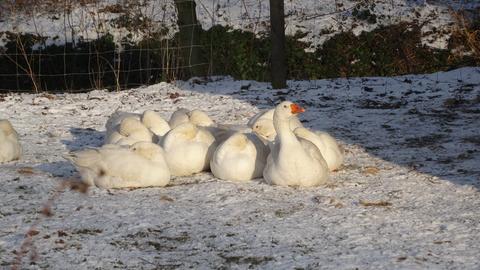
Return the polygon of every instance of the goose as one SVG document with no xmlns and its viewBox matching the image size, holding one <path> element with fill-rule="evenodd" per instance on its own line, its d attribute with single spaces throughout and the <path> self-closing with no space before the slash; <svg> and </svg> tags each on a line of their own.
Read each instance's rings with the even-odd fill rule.
<svg viewBox="0 0 480 270">
<path fill-rule="evenodd" d="M 172 129 L 173 129 L 179 125 L 185 123 L 189 122 L 189 118 L 188 113 L 190 111 L 184 108 L 181 108 L 172 113 L 172 114 L 168 122 L 171 128 Z"/>
<path fill-rule="evenodd" d="M 210 166 L 210 160 L 216 145 L 215 137 L 206 129 L 188 122 L 179 125 L 169 131 L 163 138 L 162 145 L 165 151 L 166 160 L 171 172 L 175 176 L 186 176 L 203 171 L 208 170 Z"/>
<path fill-rule="evenodd" d="M 115 127 L 114 131 L 110 132 L 109 136 L 105 138 L 105 144 L 110 144 L 131 145 L 137 142 L 143 141 L 148 142 L 152 142 L 153 138 L 153 134 L 149 130 L 140 120 L 133 116 L 127 116 Z"/>
<path fill-rule="evenodd" d="M 293 130 L 296 136 L 310 141 L 316 146 L 317 146 L 326 162 L 330 171 L 338 169 L 343 162 L 344 157 L 343 152 L 334 138 L 329 134 L 325 132 L 319 131 L 312 131 L 306 128 L 300 127 Z"/>
<path fill-rule="evenodd" d="M 213 120 L 204 112 L 200 110 L 194 110 L 190 111 L 184 108 L 180 108 L 172 114 L 170 120 L 169 119 L 169 124 L 172 129 L 176 127 L 181 124 L 189 122 L 198 126 L 208 127 L 210 126 L 214 126 L 215 124 Z"/>
<path fill-rule="evenodd" d="M 222 142 L 230 136 L 236 132 L 250 132 L 251 128 L 247 126 L 241 125 L 217 124 L 204 112 L 200 110 L 194 110 L 190 111 L 184 108 L 181 108 L 173 113 L 169 121 L 169 124 L 172 129 L 181 124 L 186 123 L 191 123 L 198 126 L 202 127 L 210 132 L 215 138 L 218 143 Z"/>
<path fill-rule="evenodd" d="M 274 141 L 277 134 L 274 127 L 273 122 L 272 120 L 266 119 L 258 119 L 254 124 L 252 127 L 253 132 L 256 134 L 265 141 L 268 142 L 272 142 Z"/>
<path fill-rule="evenodd" d="M 276 109 L 271 109 L 261 112 L 260 112 L 253 116 L 249 121 L 247 125 L 250 126 L 255 133 L 265 140 L 270 141 L 274 140 L 277 133 L 276 133 L 273 122 L 274 110 Z M 303 127 L 303 126 L 299 119 L 294 115 L 290 120 L 290 128 L 293 130 L 299 127 Z"/>
<path fill-rule="evenodd" d="M 159 114 L 151 110 L 146 110 L 142 115 L 141 120 L 144 125 L 152 132 L 154 136 L 154 140 L 153 141 L 158 143 L 163 137 L 170 129 L 168 122 L 163 119 Z"/>
<path fill-rule="evenodd" d="M 254 117 L 251 117 L 247 124 L 248 126 L 253 127 L 255 123 L 256 122 L 260 119 L 268 119 L 273 120 L 274 109 L 268 109 L 270 110 L 265 110 L 261 111 L 253 116 Z"/>
<path fill-rule="evenodd" d="M 214 126 L 210 126 L 206 127 L 205 128 L 210 131 L 215 138 L 218 144 L 222 143 L 223 142 L 236 133 L 242 133 L 246 134 L 248 133 L 252 133 L 252 129 L 249 127 L 245 125 L 227 124 L 215 124 Z"/>
<path fill-rule="evenodd" d="M 263 172 L 263 177 L 267 183 L 272 184 L 286 186 L 306 186 L 304 187 L 316 186 L 327 183 L 329 172 L 328 167 L 326 162 L 322 156 L 320 151 L 314 144 L 307 140 L 301 138 L 297 138 L 291 129 L 289 120 L 297 114 L 305 111 L 298 105 L 289 101 L 285 101 L 276 106 L 273 119 L 274 127 L 277 133 L 276 137 Z"/>
<path fill-rule="evenodd" d="M 89 185 L 104 188 L 119 188 L 162 187 L 167 185 L 170 180 L 170 172 L 164 157 L 164 150 L 159 146 L 150 142 L 138 142 L 129 147 L 117 145 L 108 144 L 96 149 L 88 149 L 68 154 L 63 157 L 68 160 L 75 166 L 80 175 L 83 182 Z"/>
<path fill-rule="evenodd" d="M 22 148 L 19 142 L 18 134 L 14 129 L 11 123 L 7 119 L 1 120 L 0 118 L 0 163 L 17 160 L 21 157 L 22 153 Z"/>
<path fill-rule="evenodd" d="M 120 111 L 117 110 L 109 117 L 105 125 L 105 128 L 107 133 L 106 137 L 109 137 L 110 133 L 108 132 L 113 132 L 122 121 L 124 119 L 128 117 L 133 117 L 139 120 L 140 120 L 141 116 L 141 114 L 128 112 Z"/>
<path fill-rule="evenodd" d="M 215 126 L 215 122 L 204 112 L 200 110 L 194 109 L 196 110 L 193 110 L 188 113 L 190 122 L 196 125 L 205 127 L 214 126 Z"/>
<path fill-rule="evenodd" d="M 223 180 L 238 181 L 242 182 L 261 177 L 264 169 L 268 152 L 268 148 L 255 134 L 236 132 L 218 146 L 214 153 L 210 162 L 211 170 L 214 176 Z"/>
<path fill-rule="evenodd" d="M 143 123 L 154 135 L 154 142 L 158 142 L 162 138 L 164 134 L 170 130 L 168 122 L 163 119 L 160 114 L 152 110 L 145 110 L 142 114 L 119 111 L 114 112 L 107 121 L 105 126 L 106 130 L 106 138 L 109 138 L 114 132 L 118 130 L 118 125 L 126 118 L 135 118 Z"/>
<path fill-rule="evenodd" d="M 236 132 L 245 133 L 251 133 L 252 131 L 252 130 L 248 125 L 240 124 L 217 124 L 216 126 L 221 129 L 234 131 L 236 134 Z"/>
</svg>

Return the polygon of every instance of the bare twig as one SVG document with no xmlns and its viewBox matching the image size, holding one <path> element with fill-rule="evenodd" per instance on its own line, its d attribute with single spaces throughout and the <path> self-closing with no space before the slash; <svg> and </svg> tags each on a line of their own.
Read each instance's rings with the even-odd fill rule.
<svg viewBox="0 0 480 270">
<path fill-rule="evenodd" d="M 21 269 L 21 262 L 23 258 L 28 254 L 33 245 L 33 237 L 38 234 L 37 228 L 44 219 L 53 216 L 53 213 L 51 209 L 54 203 L 66 188 L 77 191 L 85 194 L 88 190 L 88 185 L 81 182 L 67 180 L 65 181 L 61 181 L 57 187 L 53 191 L 53 193 L 43 205 L 40 212 L 42 215 L 34 221 L 25 234 L 24 238 L 19 250 L 15 252 L 16 256 L 11 269 L 16 270 Z"/>
</svg>

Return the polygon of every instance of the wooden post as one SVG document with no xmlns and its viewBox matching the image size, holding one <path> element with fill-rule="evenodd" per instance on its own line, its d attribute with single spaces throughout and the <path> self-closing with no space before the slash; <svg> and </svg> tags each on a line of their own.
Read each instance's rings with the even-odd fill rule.
<svg viewBox="0 0 480 270">
<path fill-rule="evenodd" d="M 286 88 L 287 65 L 286 61 L 285 38 L 285 30 L 284 7 L 284 0 L 270 0 L 270 13 L 271 35 L 272 50 L 271 53 L 271 81 L 273 89 L 279 89 Z"/>
<path fill-rule="evenodd" d="M 194 0 L 175 0 L 176 9 L 177 9 L 179 32 L 179 39 L 181 48 L 180 53 L 183 61 L 181 61 L 182 65 L 188 66 L 189 74 L 187 74 L 188 77 L 193 76 L 205 76 L 207 73 L 208 65 L 202 56 L 202 51 L 200 47 L 200 39 L 201 27 L 198 23 L 196 13 L 196 5 Z"/>
</svg>

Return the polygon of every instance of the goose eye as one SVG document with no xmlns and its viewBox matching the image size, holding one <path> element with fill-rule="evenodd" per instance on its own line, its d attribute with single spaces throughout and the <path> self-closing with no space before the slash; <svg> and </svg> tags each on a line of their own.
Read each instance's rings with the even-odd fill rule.
<svg viewBox="0 0 480 270">
<path fill-rule="evenodd" d="M 258 129 L 260 127 L 257 125 L 254 127 Z"/>
<path fill-rule="evenodd" d="M 285 108 L 287 108 L 287 105 L 282 106 Z"/>
</svg>

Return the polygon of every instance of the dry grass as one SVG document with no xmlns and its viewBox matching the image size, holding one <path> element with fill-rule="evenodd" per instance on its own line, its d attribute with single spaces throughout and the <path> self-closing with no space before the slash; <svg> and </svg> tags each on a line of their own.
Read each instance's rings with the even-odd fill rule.
<svg viewBox="0 0 480 270">
<path fill-rule="evenodd" d="M 52 208 L 55 202 L 63 192 L 64 190 L 69 189 L 85 194 L 88 190 L 89 186 L 83 183 L 75 181 L 69 180 L 61 181 L 55 189 L 50 197 L 43 205 L 40 211 L 41 215 L 30 227 L 25 234 L 23 240 L 19 249 L 14 251 L 15 257 L 11 269 L 13 270 L 22 269 L 22 259 L 30 253 L 30 260 L 34 261 L 38 259 L 38 255 L 34 245 L 34 237 L 39 234 L 38 227 L 44 219 L 53 216 Z"/>
<path fill-rule="evenodd" d="M 17 171 L 19 174 L 28 175 L 34 174 L 34 169 L 31 167 L 21 167 L 23 168 L 19 168 Z"/>
<path fill-rule="evenodd" d="M 471 16 L 461 11 L 455 11 L 451 10 L 451 14 L 455 19 L 455 28 L 452 34 L 452 38 L 453 46 L 461 47 L 457 54 L 470 54 L 475 60 L 477 64 L 480 64 L 480 26 L 475 26 L 474 21 Z M 460 57 L 463 55 L 458 55 L 455 57 Z"/>
<path fill-rule="evenodd" d="M 6 17 L 20 13 L 30 14 L 35 11 L 46 12 L 56 12 L 63 9 L 66 11 L 71 10 L 75 6 L 84 6 L 89 4 L 93 4 L 101 2 L 103 0 L 44 0 L 40 1 L 36 0 L 10 0 L 8 1 L 0 1 L 0 9 L 5 12 L 0 13 L 0 19 L 5 16 Z"/>
<path fill-rule="evenodd" d="M 359 201 L 360 205 L 367 207 L 388 207 L 392 205 L 393 204 L 387 201 L 377 201 L 373 202 L 361 200 Z"/>
<path fill-rule="evenodd" d="M 381 170 L 376 167 L 370 166 L 366 167 L 362 172 L 364 175 L 375 175 L 379 173 L 380 171 Z"/>
</svg>

